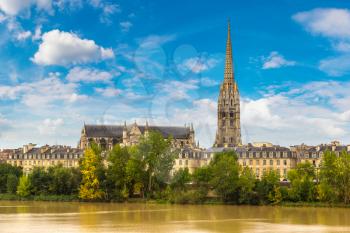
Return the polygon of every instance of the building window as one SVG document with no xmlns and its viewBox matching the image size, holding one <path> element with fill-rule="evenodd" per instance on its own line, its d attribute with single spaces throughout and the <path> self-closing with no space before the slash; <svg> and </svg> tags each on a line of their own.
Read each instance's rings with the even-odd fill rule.
<svg viewBox="0 0 350 233">
<path fill-rule="evenodd" d="M 256 165 L 259 165 L 259 160 L 256 160 Z"/>
<path fill-rule="evenodd" d="M 285 167 L 286 165 L 287 167 L 287 160 L 285 160 L 283 162 Z"/>
<path fill-rule="evenodd" d="M 243 160 L 243 166 L 246 166 L 246 160 Z"/>
<path fill-rule="evenodd" d="M 283 175 L 286 176 L 287 174 L 287 169 L 283 169 Z"/>
<path fill-rule="evenodd" d="M 259 177 L 260 173 L 259 168 L 257 168 L 256 171 L 256 176 Z"/>
<path fill-rule="evenodd" d="M 270 160 L 270 166 L 274 165 L 273 164 L 273 160 Z"/>
<path fill-rule="evenodd" d="M 185 165 L 188 166 L 188 160 L 185 160 Z"/>
<path fill-rule="evenodd" d="M 182 160 L 179 160 L 179 165 L 182 165 Z"/>
<path fill-rule="evenodd" d="M 253 160 L 249 160 L 249 165 L 252 166 L 253 164 Z"/>
<path fill-rule="evenodd" d="M 230 120 L 230 126 L 233 126 L 234 125 L 234 121 L 232 120 Z"/>
<path fill-rule="evenodd" d="M 279 167 L 280 163 L 280 160 L 277 160 L 277 164 Z"/>
<path fill-rule="evenodd" d="M 266 160 L 263 160 L 263 165 L 266 165 Z"/>
</svg>

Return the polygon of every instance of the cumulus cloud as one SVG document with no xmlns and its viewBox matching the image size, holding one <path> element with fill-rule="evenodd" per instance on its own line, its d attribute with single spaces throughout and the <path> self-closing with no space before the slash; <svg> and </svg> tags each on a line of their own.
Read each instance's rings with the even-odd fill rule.
<svg viewBox="0 0 350 233">
<path fill-rule="evenodd" d="M 30 8 L 31 6 L 35 6 L 40 10 L 51 10 L 52 3 L 51 0 L 0 0 L 0 10 L 4 12 L 5 14 L 13 16 L 19 14 L 20 12 Z"/>
<path fill-rule="evenodd" d="M 64 124 L 64 120 L 61 118 L 54 119 L 48 118 L 46 118 L 38 127 L 39 133 L 42 135 L 54 135 L 59 127 L 63 125 Z"/>
<path fill-rule="evenodd" d="M 65 83 L 61 81 L 57 75 L 53 74 L 49 77 L 35 82 L 27 83 L 22 83 L 17 85 L 11 86 L 0 86 L 0 99 L 9 100 L 19 100 L 25 105 L 29 107 L 38 108 L 43 108 L 48 107 L 52 104 L 57 103 L 62 101 L 67 104 L 75 103 L 75 102 L 88 98 L 84 95 L 80 95 L 77 90 L 78 86 L 73 83 Z"/>
<path fill-rule="evenodd" d="M 109 72 L 91 68 L 74 67 L 74 68 L 70 70 L 66 78 L 69 82 L 84 82 L 88 83 L 97 82 L 109 82 L 113 78 L 113 74 Z"/>
<path fill-rule="evenodd" d="M 310 11 L 300 12 L 296 14 L 292 17 L 295 21 L 301 24 L 306 30 L 314 35 L 319 35 L 325 37 L 329 39 L 334 50 L 341 53 L 340 55 L 333 57 L 326 58 L 321 60 L 319 65 L 319 69 L 324 72 L 331 76 L 341 76 L 350 73 L 350 65 L 349 61 L 350 53 L 350 10 L 346 9 L 332 8 L 317 8 Z"/>
<path fill-rule="evenodd" d="M 42 42 L 39 47 L 39 50 L 37 51 L 32 59 L 33 62 L 40 65 L 58 65 L 65 66 L 99 61 L 112 58 L 114 57 L 114 53 L 112 49 L 107 49 L 97 45 L 93 40 L 83 39 L 79 38 L 77 34 L 57 30 L 53 30 L 46 33 L 42 35 Z"/>
<path fill-rule="evenodd" d="M 268 57 L 263 57 L 262 60 L 263 62 L 262 69 L 274 69 L 287 66 L 293 66 L 297 63 L 295 61 L 291 61 L 287 60 L 280 54 L 276 51 L 272 51 Z"/>
<path fill-rule="evenodd" d="M 310 32 L 315 34 L 319 34 L 326 37 L 341 38 L 350 38 L 350 12 L 348 9 L 326 8 L 318 8 L 310 11 L 300 12 L 296 14 L 292 17 L 295 21 L 301 24 Z"/>
</svg>

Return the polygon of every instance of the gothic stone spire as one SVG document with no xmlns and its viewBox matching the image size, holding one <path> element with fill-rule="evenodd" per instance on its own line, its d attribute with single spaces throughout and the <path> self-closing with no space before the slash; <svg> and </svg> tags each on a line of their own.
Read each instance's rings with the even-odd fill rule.
<svg viewBox="0 0 350 233">
<path fill-rule="evenodd" d="M 226 56 L 224 74 L 224 80 L 220 87 L 220 93 L 218 101 L 218 126 L 216 138 L 214 146 L 217 147 L 233 147 L 238 146 L 242 144 L 241 138 L 240 117 L 240 101 L 238 88 L 234 78 L 233 70 L 232 51 L 231 39 L 230 30 L 230 23 L 228 23 L 228 32 L 226 46 Z"/>
<path fill-rule="evenodd" d="M 231 38 L 230 23 L 228 20 L 228 32 L 226 44 L 226 55 L 225 62 L 224 77 L 224 81 L 227 83 L 231 83 L 234 81 L 233 72 L 232 49 Z"/>
</svg>

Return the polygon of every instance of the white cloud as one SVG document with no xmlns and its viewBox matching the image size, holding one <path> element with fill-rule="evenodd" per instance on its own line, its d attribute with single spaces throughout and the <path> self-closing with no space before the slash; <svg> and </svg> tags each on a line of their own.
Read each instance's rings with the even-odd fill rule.
<svg viewBox="0 0 350 233">
<path fill-rule="evenodd" d="M 216 86 L 220 83 L 216 80 L 212 79 L 211 79 L 208 77 L 204 77 L 200 79 L 202 85 L 207 87 Z"/>
<path fill-rule="evenodd" d="M 133 25 L 130 21 L 122 21 L 124 22 L 120 22 L 120 26 L 122 31 L 124 32 L 128 32 Z"/>
<path fill-rule="evenodd" d="M 32 6 L 36 6 L 38 10 L 51 10 L 51 6 L 52 4 L 51 0 L 0 0 L 0 10 L 4 12 L 5 14 L 13 16 L 18 14 L 23 11 L 28 9 Z"/>
<path fill-rule="evenodd" d="M 93 40 L 81 39 L 76 34 L 67 32 L 60 31 L 56 29 L 43 34 L 42 38 L 42 42 L 39 47 L 39 50 L 37 51 L 32 59 L 33 62 L 40 65 L 60 65 L 65 66 L 74 64 L 81 64 L 91 62 L 95 62 L 107 59 L 114 58 L 114 52 L 110 49 L 106 49 L 97 45 Z"/>
<path fill-rule="evenodd" d="M 54 119 L 46 118 L 38 127 L 39 133 L 42 135 L 54 135 L 59 127 L 63 125 L 64 124 L 64 120 L 61 118 Z"/>
<path fill-rule="evenodd" d="M 339 38 L 350 38 L 350 12 L 348 9 L 326 8 L 318 8 L 310 11 L 301 12 L 294 15 L 293 18 L 295 21 L 301 24 L 310 32 L 315 34 L 319 34 L 326 37 Z"/>
<path fill-rule="evenodd" d="M 109 82 L 113 78 L 113 74 L 109 72 L 90 68 L 74 67 L 74 68 L 70 70 L 66 78 L 69 82 L 84 82 L 88 83 L 95 82 Z"/>
<path fill-rule="evenodd" d="M 349 60 L 350 56 L 350 10 L 346 9 L 330 8 L 317 8 L 310 11 L 301 12 L 294 15 L 293 18 L 294 20 L 304 26 L 307 31 L 315 35 L 320 35 L 327 38 L 331 41 L 332 47 L 335 51 L 342 53 L 338 56 L 326 58 L 321 60 L 319 64 L 319 69 L 324 72 L 331 76 L 340 76 L 348 74 L 350 71 L 350 64 Z"/>
<path fill-rule="evenodd" d="M 151 35 L 138 41 L 141 48 L 148 49 L 157 48 L 171 41 L 175 40 L 176 36 L 174 35 Z"/>
<path fill-rule="evenodd" d="M 326 73 L 331 76 L 342 76 L 350 73 L 350 54 L 346 54 L 337 57 L 327 58 L 320 61 L 319 68 L 320 70 L 325 72 Z"/>
<path fill-rule="evenodd" d="M 19 32 L 16 37 L 17 39 L 17 40 L 21 41 L 25 40 L 31 36 L 33 34 L 29 31 L 22 31 L 24 32 Z"/>
<path fill-rule="evenodd" d="M 194 73 L 200 73 L 204 71 L 206 71 L 216 66 L 219 62 L 219 60 L 213 58 L 201 57 L 203 58 L 197 57 L 192 57 L 194 58 L 189 58 L 183 61 L 182 64 L 179 64 L 178 67 L 181 71 L 185 71 L 189 70 L 193 72 Z"/>
<path fill-rule="evenodd" d="M 198 83 L 199 85 L 199 80 L 191 80 L 183 81 L 171 80 L 173 81 L 168 81 L 157 85 L 157 89 L 161 92 L 166 94 L 167 96 L 168 97 L 174 100 L 179 100 L 188 99 L 191 97 L 190 96 L 187 91 L 194 90 L 195 90 L 199 88 Z"/>
<path fill-rule="evenodd" d="M 95 88 L 95 91 L 105 97 L 114 97 L 119 95 L 123 92 L 119 89 L 111 87 L 106 87 L 108 88 Z"/>
<path fill-rule="evenodd" d="M 42 30 L 42 25 L 37 25 L 39 26 L 36 26 L 34 34 L 33 34 L 32 38 L 34 41 L 39 40 L 40 40 L 42 36 L 42 32 L 41 28 Z"/>
<path fill-rule="evenodd" d="M 55 103 L 62 103 L 71 104 L 81 100 L 86 99 L 86 96 L 78 94 L 78 86 L 73 83 L 64 83 L 54 74 L 49 77 L 35 82 L 29 83 L 22 83 L 15 86 L 0 86 L 0 99 L 20 100 L 23 104 L 29 107 L 38 108 L 46 108 Z"/>
<path fill-rule="evenodd" d="M 262 69 L 273 69 L 288 66 L 293 66 L 297 63 L 295 61 L 291 61 L 287 60 L 280 54 L 276 51 L 272 51 L 268 57 L 264 57 L 262 58 L 263 64 Z"/>
</svg>

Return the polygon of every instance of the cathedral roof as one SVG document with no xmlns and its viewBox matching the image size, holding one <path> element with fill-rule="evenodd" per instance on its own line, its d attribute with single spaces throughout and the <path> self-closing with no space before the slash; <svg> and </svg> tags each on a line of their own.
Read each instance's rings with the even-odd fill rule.
<svg viewBox="0 0 350 233">
<path fill-rule="evenodd" d="M 112 125 L 85 125 L 85 133 L 87 137 L 122 137 L 123 133 L 123 130 L 124 126 Z M 164 126 L 149 126 L 137 125 L 137 126 L 140 130 L 142 134 L 146 131 L 146 128 L 151 131 L 157 131 L 159 132 L 166 138 L 170 136 L 174 137 L 176 139 L 185 139 L 189 137 L 190 135 L 190 128 L 186 127 Z M 130 125 L 126 127 L 129 130 L 134 126 Z"/>
<path fill-rule="evenodd" d="M 85 133 L 87 137 L 122 137 L 123 130 L 123 126 L 115 125 L 85 125 Z"/>
</svg>

